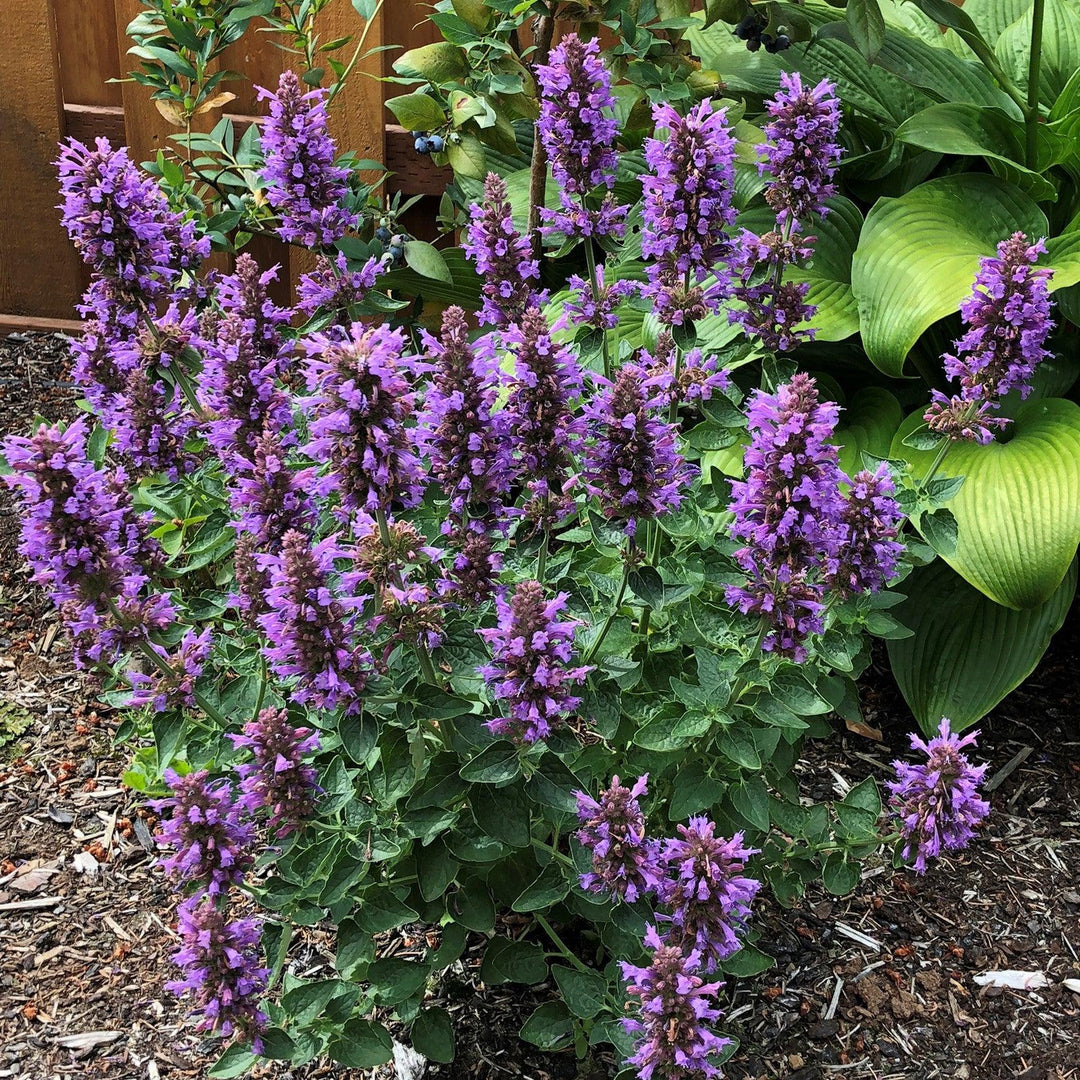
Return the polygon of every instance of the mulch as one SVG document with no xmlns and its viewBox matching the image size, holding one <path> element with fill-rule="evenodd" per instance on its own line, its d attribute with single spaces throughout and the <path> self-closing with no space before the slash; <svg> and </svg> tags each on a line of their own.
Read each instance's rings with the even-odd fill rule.
<svg viewBox="0 0 1080 1080">
<path fill-rule="evenodd" d="M 921 1080 L 1073 1080 L 1080 1077 L 1080 995 L 1063 984 L 1080 976 L 1080 733 L 1076 671 L 1080 668 L 1080 613 L 1075 611 L 1034 676 L 983 722 L 979 754 L 990 763 L 993 811 L 979 840 L 959 857 L 941 860 L 923 878 L 872 860 L 853 895 L 835 899 L 816 887 L 791 911 L 763 901 L 754 912 L 760 946 L 774 956 L 777 966 L 757 978 L 733 981 L 723 990 L 728 1032 L 742 1041 L 726 1072 L 734 1078 Z M 68 648 L 47 602 L 18 569 L 16 518 L 7 492 L 0 489 L 0 1076 L 42 1080 L 69 1076 L 166 1080 L 205 1076 L 220 1047 L 195 1032 L 163 985 L 169 977 L 175 895 L 154 867 L 151 818 L 121 781 L 129 751 L 112 743 L 118 716 L 99 706 L 73 669 Z M 542 1053 L 518 1039 L 517 1029 L 537 1004 L 551 998 L 552 987 L 483 987 L 478 974 L 484 940 L 477 938 L 431 994 L 454 1018 L 459 1054 L 452 1066 L 430 1064 L 425 1079 L 599 1080 L 614 1074 L 611 1058 Z M 803 792 L 816 799 L 837 797 L 868 775 L 887 776 L 891 759 L 905 752 L 910 719 L 883 664 L 878 662 L 863 684 L 866 725 L 881 732 L 881 741 L 844 730 L 811 745 L 799 767 Z M 53 419 L 73 411 L 62 338 L 36 336 L 0 340 L 0 431 L 25 431 L 36 412 Z M 311 977 L 330 974 L 333 933 L 313 926 L 290 949 L 290 970 Z M 275 1080 L 369 1080 L 374 1074 L 326 1064 L 294 1069 L 270 1062 L 254 1075 Z M 1015 990 L 980 984 L 975 977 L 1007 969 L 1045 975 L 1045 985 Z M 401 955 L 423 948 L 433 928 L 408 927 L 381 942 L 380 952 Z"/>
</svg>

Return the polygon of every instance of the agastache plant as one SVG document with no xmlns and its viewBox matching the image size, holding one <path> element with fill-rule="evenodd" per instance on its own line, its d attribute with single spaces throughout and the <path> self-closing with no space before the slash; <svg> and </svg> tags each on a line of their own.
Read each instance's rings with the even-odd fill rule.
<svg viewBox="0 0 1080 1080">
<path fill-rule="evenodd" d="M 928 742 L 916 735 L 911 736 L 911 747 L 923 753 L 927 759 L 914 765 L 900 760 L 894 761 L 897 779 L 886 784 L 890 792 L 889 806 L 900 832 L 903 859 L 912 860 L 917 873 L 925 872 L 928 859 L 939 857 L 943 852 L 963 849 L 971 842 L 976 829 L 989 813 L 990 806 L 977 792 L 987 769 L 986 765 L 973 765 L 963 751 L 977 742 L 977 731 L 961 737 L 951 732 L 949 718 L 942 718 L 937 736 Z"/>
<path fill-rule="evenodd" d="M 1044 345 L 1053 326 L 1048 283 L 1054 271 L 1034 265 L 1046 249 L 1043 239 L 1030 244 L 1025 234 L 1018 232 L 998 244 L 996 257 L 982 257 L 972 292 L 961 304 L 961 316 L 968 330 L 953 344 L 957 352 L 943 355 L 946 374 L 961 385 L 960 393 L 950 398 L 935 389 L 931 405 L 924 418 L 929 428 L 953 441 L 991 442 L 995 429 L 1002 430 L 1009 420 L 996 415 L 1000 398 L 1015 389 L 1025 399 L 1032 390 L 1031 382 L 1038 364 L 1050 354 Z"/>
<path fill-rule="evenodd" d="M 804 87 L 799 73 L 780 73 L 781 89 L 766 105 L 771 118 L 764 128 L 768 141 L 763 145 L 760 172 L 768 178 L 765 197 L 776 216 L 777 228 L 760 236 L 744 229 L 734 261 L 738 282 L 733 295 L 743 306 L 730 311 L 731 320 L 740 324 L 748 336 L 757 337 L 766 349 L 787 353 L 801 341 L 813 339 L 814 329 L 804 325 L 813 315 L 815 308 L 805 302 L 807 283 L 784 280 L 786 269 L 810 257 L 814 238 L 805 232 L 814 215 L 821 217 L 827 213 L 826 199 L 837 191 L 833 179 L 842 151 L 838 140 L 841 112 L 835 86 L 825 79 L 812 88 Z"/>
<path fill-rule="evenodd" d="M 357 223 L 357 216 L 339 205 L 348 191 L 348 169 L 335 165 L 336 147 L 327 130 L 326 98 L 328 91 L 321 88 L 305 91 L 296 73 L 288 69 L 280 77 L 276 93 L 258 86 L 259 100 L 269 100 L 269 116 L 261 131 L 261 143 L 265 159 L 263 171 L 267 200 L 280 219 L 277 231 L 283 240 L 313 248 L 334 243 Z"/>
</svg>

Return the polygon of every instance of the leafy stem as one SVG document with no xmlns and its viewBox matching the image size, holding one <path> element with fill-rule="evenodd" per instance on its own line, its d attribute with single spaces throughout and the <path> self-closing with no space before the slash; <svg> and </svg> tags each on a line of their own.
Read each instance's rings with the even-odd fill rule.
<svg viewBox="0 0 1080 1080">
<path fill-rule="evenodd" d="M 623 560 L 624 566 L 620 586 L 612 608 L 604 622 L 599 634 L 583 658 L 583 664 L 588 664 L 596 654 L 612 626 L 625 597 L 635 549 L 634 537 L 629 537 Z"/>
<path fill-rule="evenodd" d="M 1026 163 L 1029 169 L 1038 171 L 1038 133 L 1040 120 L 1039 109 L 1039 87 L 1045 6 L 1045 0 L 1033 0 L 1031 38 L 1028 74 L 1027 105 L 1025 112 L 1026 138 Z"/>
<path fill-rule="evenodd" d="M 584 247 L 593 304 L 599 310 L 600 302 L 600 288 L 595 251 L 592 238 L 587 236 Z M 611 375 L 611 365 L 606 331 L 602 325 L 598 328 L 601 336 L 601 345 L 604 377 L 610 379 Z M 583 209 L 587 212 L 583 195 L 582 200 Z"/>
</svg>

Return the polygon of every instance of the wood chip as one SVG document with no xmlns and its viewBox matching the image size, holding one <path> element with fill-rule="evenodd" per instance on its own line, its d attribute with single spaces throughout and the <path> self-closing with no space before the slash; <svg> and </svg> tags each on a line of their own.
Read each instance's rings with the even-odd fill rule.
<svg viewBox="0 0 1080 1080">
<path fill-rule="evenodd" d="M 94 1031 L 84 1033 L 54 1037 L 52 1041 L 57 1045 L 67 1049 L 84 1050 L 111 1043 L 121 1038 L 122 1033 L 117 1031 Z"/>
<path fill-rule="evenodd" d="M 1046 987 L 1049 983 L 1047 976 L 1041 971 L 1000 970 L 976 974 L 973 978 L 976 984 L 983 986 L 989 986 L 1028 991 Z"/>
</svg>

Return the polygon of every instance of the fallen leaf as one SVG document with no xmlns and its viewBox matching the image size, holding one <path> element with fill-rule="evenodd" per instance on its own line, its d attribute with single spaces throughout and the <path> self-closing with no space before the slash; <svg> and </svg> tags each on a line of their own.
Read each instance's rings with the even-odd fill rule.
<svg viewBox="0 0 1080 1080">
<path fill-rule="evenodd" d="M 862 721 L 857 721 L 845 720 L 847 730 L 859 735 L 873 740 L 879 742 L 883 741 L 883 736 L 881 731 Z"/>
<path fill-rule="evenodd" d="M 976 974 L 973 979 L 978 985 L 998 987 L 1029 991 L 1046 987 L 1049 983 L 1047 976 L 1041 971 L 1002 970 Z"/>
<path fill-rule="evenodd" d="M 154 103 L 160 114 L 171 124 L 177 127 L 185 127 L 182 107 L 176 102 L 165 100 L 155 100 Z"/>
<path fill-rule="evenodd" d="M 236 98 L 235 94 L 226 91 L 218 94 L 204 102 L 195 110 L 195 114 L 202 114 L 216 108 L 222 107 Z"/>
</svg>

